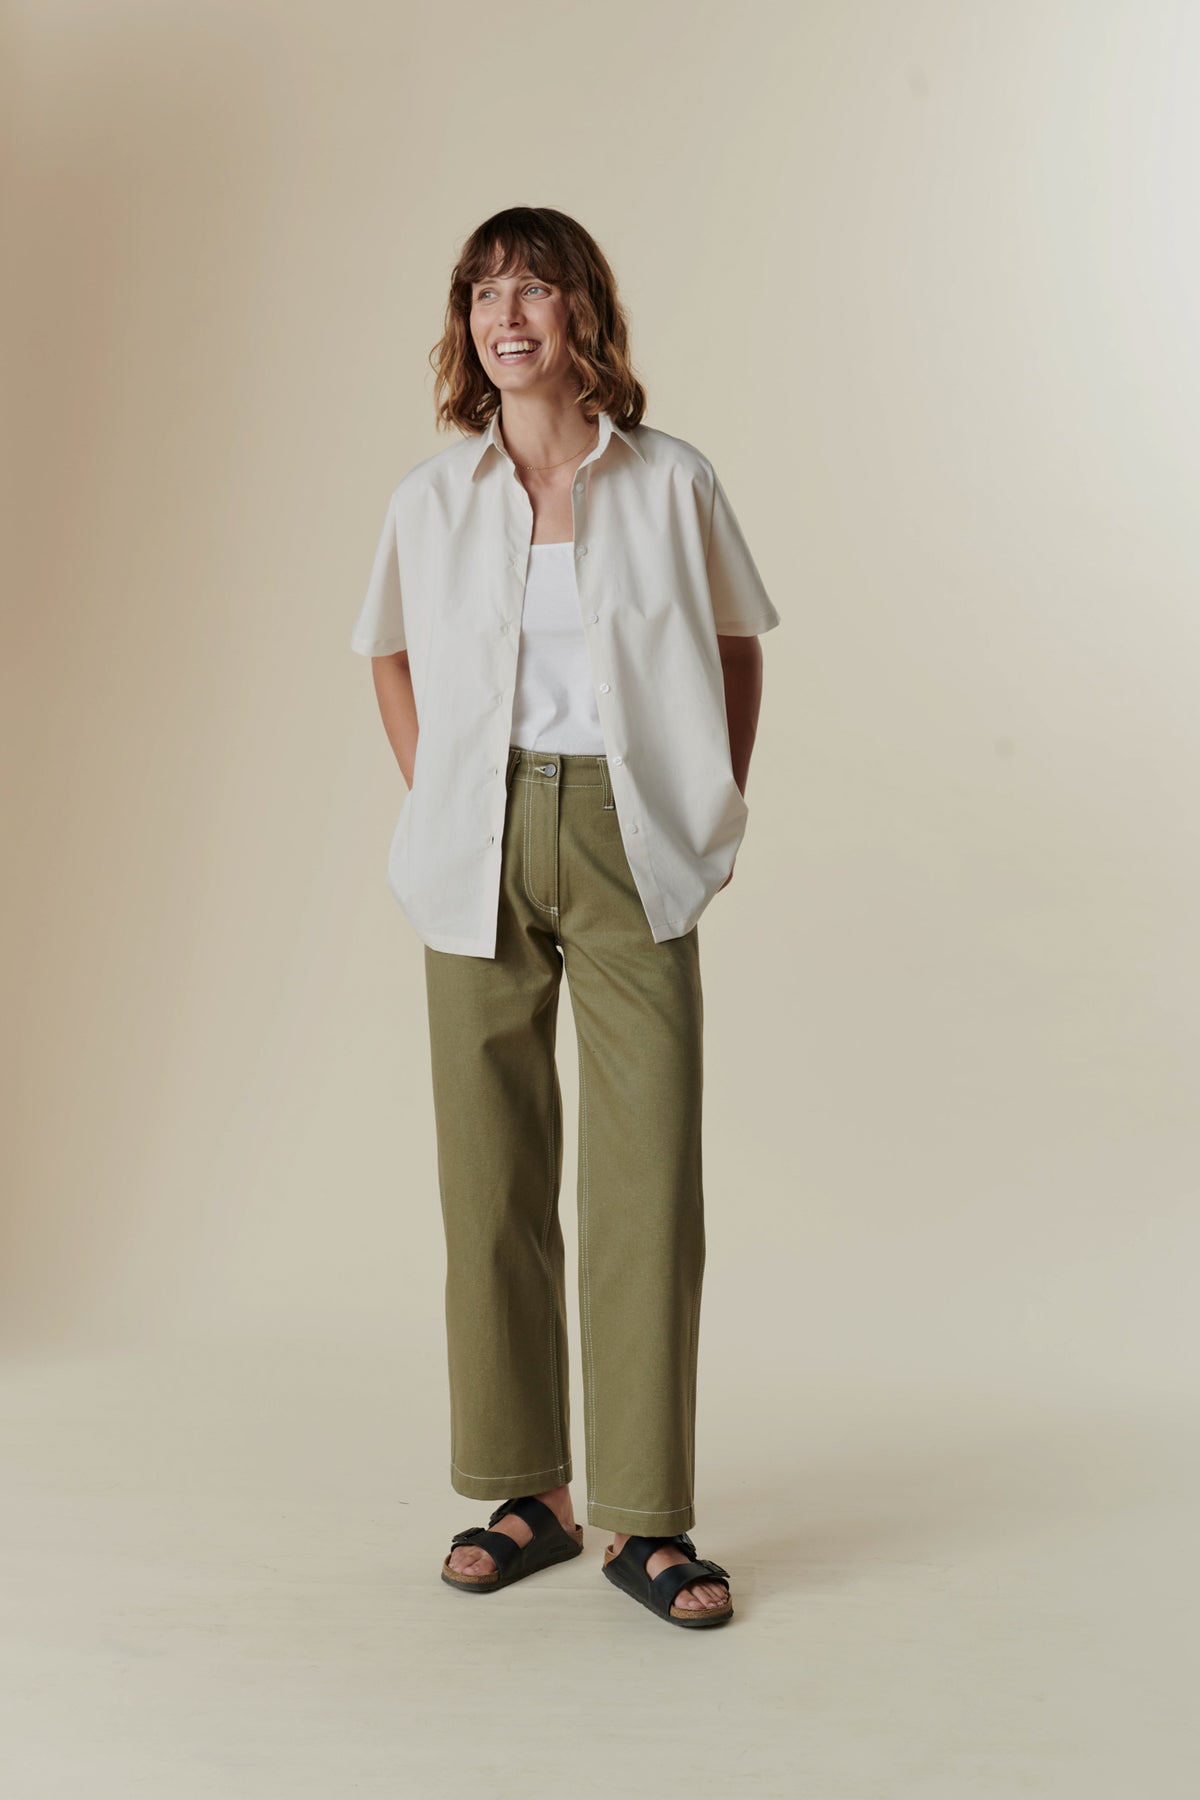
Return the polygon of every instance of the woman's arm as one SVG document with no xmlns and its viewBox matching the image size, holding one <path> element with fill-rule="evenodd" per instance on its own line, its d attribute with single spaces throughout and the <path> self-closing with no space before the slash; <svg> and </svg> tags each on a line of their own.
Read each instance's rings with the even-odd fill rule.
<svg viewBox="0 0 1200 1800">
<path fill-rule="evenodd" d="M 761 705 L 763 657 L 758 637 L 718 633 L 718 645 L 722 666 L 732 765 L 735 780 L 744 798 Z M 722 887 L 729 885 L 734 873 L 732 868 Z"/>
<path fill-rule="evenodd" d="M 371 658 L 376 695 L 385 731 L 407 785 L 411 790 L 419 727 L 408 650 Z"/>
<path fill-rule="evenodd" d="M 763 656 L 758 636 L 717 635 L 723 673 L 732 765 L 735 780 L 744 798 L 761 705 Z"/>
</svg>

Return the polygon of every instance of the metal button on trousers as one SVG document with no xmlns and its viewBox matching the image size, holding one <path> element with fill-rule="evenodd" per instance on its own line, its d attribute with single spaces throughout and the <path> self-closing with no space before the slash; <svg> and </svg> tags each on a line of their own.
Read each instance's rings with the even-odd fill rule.
<svg viewBox="0 0 1200 1800">
<path fill-rule="evenodd" d="M 703 1007 L 698 931 L 655 944 L 625 853 L 606 757 L 510 749 L 496 959 L 424 950 L 440 1187 L 447 1253 L 445 1298 L 450 1394 L 450 1485 L 461 1495 L 493 1501 L 559 1486 L 573 1479 L 564 1254 L 559 1208 L 563 1156 L 562 1101 L 555 1051 L 559 992 L 566 974 L 579 1049 L 578 1277 L 587 1522 L 618 1531 L 667 1536 L 694 1526 L 694 1460 L 698 1331 L 705 1252 L 702 1164 Z"/>
</svg>

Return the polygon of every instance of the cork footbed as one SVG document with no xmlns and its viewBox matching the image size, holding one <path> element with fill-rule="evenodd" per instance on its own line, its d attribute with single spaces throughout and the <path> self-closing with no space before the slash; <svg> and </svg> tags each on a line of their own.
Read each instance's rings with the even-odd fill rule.
<svg viewBox="0 0 1200 1800">
<path fill-rule="evenodd" d="M 496 1585 L 499 1579 L 499 1571 L 495 1569 L 478 1574 L 462 1571 L 449 1565 L 454 1552 L 452 1548 L 443 1560 L 442 1571 L 446 1579 L 457 1585 L 483 1587 Z M 583 1543 L 583 1526 L 577 1523 L 572 1534 L 582 1549 Z"/>
<path fill-rule="evenodd" d="M 721 1617 L 732 1612 L 732 1591 L 728 1589 L 725 1603 L 712 1606 L 684 1608 L 672 1603 L 669 1609 L 670 1616 L 687 1620 Z M 604 1555 L 605 1567 L 618 1554 L 611 1543 L 605 1548 Z M 702 1584 L 702 1578 L 698 1577 L 689 1586 Z M 722 1583 L 718 1584 L 715 1577 L 709 1577 L 714 1585 L 725 1585 Z"/>
</svg>

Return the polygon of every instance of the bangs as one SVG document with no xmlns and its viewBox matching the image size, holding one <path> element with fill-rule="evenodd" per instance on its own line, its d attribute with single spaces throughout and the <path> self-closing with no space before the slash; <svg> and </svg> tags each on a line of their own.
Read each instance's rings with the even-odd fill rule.
<svg viewBox="0 0 1200 1800">
<path fill-rule="evenodd" d="M 485 279 L 518 274 L 524 270 L 556 285 L 565 285 L 567 271 L 560 250 L 551 237 L 535 230 L 523 229 L 513 221 L 502 221 L 488 241 L 477 245 L 465 256 L 460 266 L 460 278 L 470 285 Z"/>
</svg>

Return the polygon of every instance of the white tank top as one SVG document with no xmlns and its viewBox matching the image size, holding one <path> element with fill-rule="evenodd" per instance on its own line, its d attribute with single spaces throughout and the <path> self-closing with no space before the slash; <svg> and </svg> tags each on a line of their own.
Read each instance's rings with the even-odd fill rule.
<svg viewBox="0 0 1200 1800">
<path fill-rule="evenodd" d="M 510 744 L 568 754 L 605 754 L 575 575 L 575 542 L 531 544 L 522 615 Z"/>
</svg>

